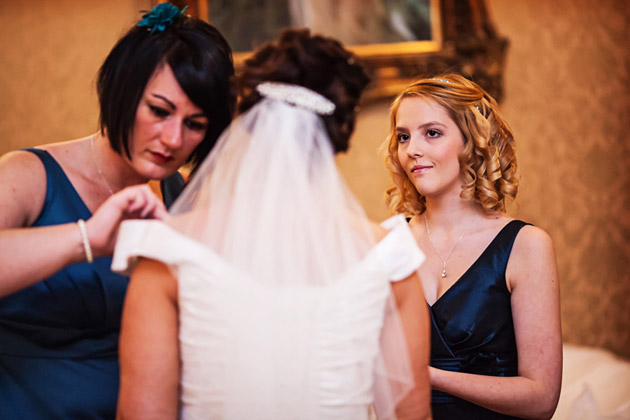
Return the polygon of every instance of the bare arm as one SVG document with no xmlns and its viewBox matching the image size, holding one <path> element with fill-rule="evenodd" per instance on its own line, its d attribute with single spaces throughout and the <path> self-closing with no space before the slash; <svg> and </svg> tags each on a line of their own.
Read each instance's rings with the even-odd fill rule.
<svg viewBox="0 0 630 420">
<path fill-rule="evenodd" d="M 407 344 L 412 367 L 414 374 L 415 387 L 401 402 L 397 408 L 396 415 L 399 420 L 418 420 L 431 418 L 430 403 L 430 391 L 429 372 L 428 368 L 430 351 L 429 318 L 426 303 L 418 275 L 415 272 L 404 280 L 392 283 L 392 288 L 398 309 Z"/>
<path fill-rule="evenodd" d="M 166 266 L 153 260 L 141 260 L 133 272 L 123 308 L 122 325 L 120 340 L 120 358 L 121 384 L 118 403 L 117 420 L 176 420 L 178 413 L 179 360 L 178 340 L 177 283 Z"/>
<path fill-rule="evenodd" d="M 46 192 L 46 174 L 40 160 L 33 154 L 26 152 L 13 152 L 0 158 L 0 250 L 0 264 L 3 268 L 3 275 L 0 281 L 0 297 L 29 286 L 48 277 L 66 266 L 85 260 L 85 254 L 80 231 L 76 223 L 31 228 L 42 209 Z M 123 219 L 133 217 L 147 217 L 166 218 L 167 212 L 163 205 L 146 186 L 134 186 L 125 189 L 106 200 L 86 223 L 89 240 L 95 257 L 111 254 L 118 226 Z"/>
<path fill-rule="evenodd" d="M 508 265 L 506 275 L 512 290 L 511 302 L 518 356 L 518 377 L 496 377 L 445 371 L 431 368 L 431 382 L 434 388 L 451 394 L 498 412 L 524 418 L 547 419 L 552 417 L 559 398 L 562 368 L 562 348 L 560 318 L 559 288 L 555 255 L 551 239 L 543 230 L 526 225 L 517 236 Z"/>
</svg>

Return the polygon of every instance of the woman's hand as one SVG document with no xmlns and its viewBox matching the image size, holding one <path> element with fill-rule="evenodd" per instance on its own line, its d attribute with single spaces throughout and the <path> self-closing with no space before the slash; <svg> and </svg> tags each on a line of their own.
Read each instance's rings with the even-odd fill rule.
<svg viewBox="0 0 630 420">
<path fill-rule="evenodd" d="M 43 208 L 47 191 L 46 172 L 42 161 L 32 153 L 23 151 L 15 151 L 0 157 L 0 241 L 0 264 L 2 271 L 0 278 L 0 298 L 43 280 L 69 265 L 87 260 L 79 226 L 75 222 L 70 223 L 33 227 Z M 120 223 L 123 219 L 136 218 L 151 218 L 164 219 L 169 216 L 160 199 L 153 194 L 147 185 L 137 185 L 123 190 L 107 199 L 86 223 L 86 229 L 94 257 L 111 255 Z"/>
<path fill-rule="evenodd" d="M 154 219 L 164 220 L 170 217 L 164 204 L 151 190 L 148 185 L 134 185 L 126 188 L 111 196 L 95 211 L 93 215 L 86 223 L 87 233 L 94 257 L 109 255 L 113 252 L 119 226 L 122 221 L 128 219 Z"/>
</svg>

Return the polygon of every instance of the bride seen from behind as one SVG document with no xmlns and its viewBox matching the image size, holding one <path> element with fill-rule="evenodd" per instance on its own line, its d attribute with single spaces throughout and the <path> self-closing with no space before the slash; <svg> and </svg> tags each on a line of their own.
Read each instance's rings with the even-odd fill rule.
<svg viewBox="0 0 630 420">
<path fill-rule="evenodd" d="M 124 271 L 135 264 L 125 304 L 121 337 L 121 386 L 118 419 L 139 418 L 309 419 L 366 420 L 372 403 L 381 419 L 430 419 L 428 371 L 429 325 L 424 297 L 416 271 L 424 259 L 401 215 L 388 220 L 381 226 L 371 223 L 335 167 L 334 154 L 348 149 L 359 98 L 369 79 L 353 55 L 334 39 L 310 34 L 308 30 L 286 30 L 275 43 L 262 46 L 247 62 L 237 82 L 239 116 L 233 121 L 173 207 L 169 223 L 141 221 L 124 224 L 116 248 L 113 268 Z"/>
</svg>

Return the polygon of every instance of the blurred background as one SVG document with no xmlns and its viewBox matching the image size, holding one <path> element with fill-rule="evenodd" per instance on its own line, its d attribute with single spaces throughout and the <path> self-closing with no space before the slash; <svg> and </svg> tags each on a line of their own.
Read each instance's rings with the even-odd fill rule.
<svg viewBox="0 0 630 420">
<path fill-rule="evenodd" d="M 556 247 L 561 282 L 563 334 L 566 343 L 597 347 L 630 358 L 630 143 L 630 1 L 624 0 L 485 0 L 487 14 L 499 36 L 508 40 L 502 76 L 502 110 L 515 132 L 521 181 L 518 199 L 509 212 L 550 232 Z M 150 9 L 152 0 L 0 0 L 0 154 L 19 148 L 77 138 L 96 131 L 98 114 L 94 80 L 99 66 L 119 36 L 140 17 L 137 11 Z M 388 132 L 389 97 L 369 100 L 362 106 L 350 152 L 338 159 L 339 166 L 371 217 L 380 221 L 388 216 L 382 195 L 390 180 L 377 150 Z"/>
</svg>

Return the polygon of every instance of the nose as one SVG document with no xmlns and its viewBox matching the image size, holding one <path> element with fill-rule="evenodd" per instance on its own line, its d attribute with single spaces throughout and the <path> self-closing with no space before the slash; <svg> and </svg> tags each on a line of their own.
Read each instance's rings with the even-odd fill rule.
<svg viewBox="0 0 630 420">
<path fill-rule="evenodd" d="M 424 154 L 421 146 L 419 141 L 415 140 L 413 137 L 409 139 L 409 144 L 407 150 L 409 157 L 413 159 L 424 156 Z"/>
<path fill-rule="evenodd" d="M 166 122 L 162 128 L 161 137 L 160 137 L 163 144 L 167 145 L 171 149 L 175 149 L 179 147 L 182 143 L 182 121 L 176 118 L 173 118 Z"/>
</svg>

